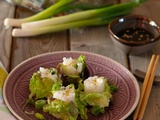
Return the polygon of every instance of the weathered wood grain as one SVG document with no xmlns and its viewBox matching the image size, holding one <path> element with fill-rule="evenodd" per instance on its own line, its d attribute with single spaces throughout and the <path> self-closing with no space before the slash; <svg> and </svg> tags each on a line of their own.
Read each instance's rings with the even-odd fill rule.
<svg viewBox="0 0 160 120">
<path fill-rule="evenodd" d="M 159 120 L 160 118 L 160 86 L 153 85 L 153 86 L 150 97 L 148 103 L 145 113 L 144 118 L 144 120 Z M 158 43 L 156 47 L 153 49 L 143 54 L 139 55 L 131 55 L 129 56 L 130 60 L 130 67 L 132 72 L 133 72 L 136 70 L 134 69 L 138 69 L 144 72 L 146 72 L 149 64 L 150 58 L 151 60 L 151 55 L 155 53 L 156 54 L 160 54 L 160 43 Z M 160 5 L 160 1 L 155 0 L 151 1 L 151 0 L 147 2 L 142 4 L 142 5 L 134 10 L 133 14 L 141 14 L 149 17 L 154 20 L 159 24 L 160 24 L 160 10 L 159 12 Z M 158 71 L 157 69 L 156 75 L 160 76 L 160 63 L 159 61 Z"/>
<path fill-rule="evenodd" d="M 159 12 L 160 5 L 160 1 L 150 1 L 145 3 L 144 3 L 139 7 L 134 10 L 132 14 L 139 14 L 144 15 L 152 19 L 160 25 L 160 10 Z M 143 71 L 146 71 L 147 69 L 150 58 L 153 53 L 158 54 L 160 54 L 160 43 L 157 43 L 156 47 L 148 52 L 145 53 L 140 55 L 135 56 L 131 55 L 130 57 L 131 63 L 131 70 L 134 71 L 134 69 L 139 69 Z M 160 70 L 159 68 L 158 71 Z M 136 62 L 137 61 L 139 62 Z"/>
<path fill-rule="evenodd" d="M 66 31 L 61 31 L 63 32 L 53 33 L 42 35 L 30 37 L 21 37 L 13 38 L 13 43 L 11 63 L 11 70 L 17 65 L 23 61 L 31 57 L 41 54 L 45 53 L 50 52 L 58 51 L 69 50 L 69 46 L 68 37 L 67 37 L 68 35 Z M 18 7 L 16 11 L 16 18 L 24 18 L 32 15 L 36 13 L 34 13 L 24 8 Z"/>
<path fill-rule="evenodd" d="M 61 31 L 63 32 L 54 33 L 43 35 L 33 37 L 17 38 L 13 38 L 13 46 L 11 62 L 11 67 L 10 65 L 11 70 L 17 65 L 21 62 L 28 58 L 36 55 L 41 54 L 48 52 L 56 51 L 69 50 L 70 48 L 69 37 L 69 33 L 65 32 L 67 31 Z M 16 18 L 25 18 L 25 17 L 33 15 L 34 13 L 24 8 L 18 7 L 17 6 L 16 14 Z M 118 1 L 119 0 L 115 0 L 114 3 L 117 3 Z M 26 49 L 23 49 L 24 48 Z"/>
<path fill-rule="evenodd" d="M 117 49 L 112 42 L 110 37 L 108 33 L 108 29 L 107 26 L 101 26 L 97 27 L 87 27 L 71 30 L 70 40 L 71 42 L 71 50 L 78 51 L 86 51 L 95 53 L 103 55 L 108 57 L 114 60 L 115 60 L 123 65 L 127 68 L 128 68 L 127 59 L 126 55 Z"/>
<path fill-rule="evenodd" d="M 4 65 L 8 72 L 10 64 L 11 49 L 12 43 L 12 39 L 11 32 L 12 28 L 10 28 L 6 29 L 3 23 L 4 19 L 8 17 L 13 17 L 14 15 L 15 8 L 16 7 L 12 6 L 5 1 L 3 0 L 1 0 L 0 3 L 0 60 Z"/>
</svg>

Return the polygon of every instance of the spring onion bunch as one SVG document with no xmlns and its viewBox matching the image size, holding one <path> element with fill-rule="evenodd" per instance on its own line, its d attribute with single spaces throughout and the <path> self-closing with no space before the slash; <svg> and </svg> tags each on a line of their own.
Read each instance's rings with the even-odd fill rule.
<svg viewBox="0 0 160 120">
<path fill-rule="evenodd" d="M 69 29 L 74 28 L 82 27 L 87 26 L 102 25 L 108 24 L 110 21 L 119 15 L 123 15 L 128 13 L 131 11 L 129 10 L 125 11 L 124 11 L 120 13 L 114 14 L 108 16 L 100 17 L 93 18 L 79 21 L 70 22 L 62 24 L 55 25 L 43 27 L 29 28 L 30 27 L 22 29 L 18 28 L 13 29 L 12 35 L 16 37 L 20 37 L 31 36 L 43 34 L 47 33 L 56 32 Z"/>
<path fill-rule="evenodd" d="M 20 27 L 22 23 L 27 22 L 40 20 L 48 18 L 57 14 L 57 10 L 56 12 L 57 9 L 66 5 L 75 1 L 76 0 L 61 0 L 58 2 L 46 9 L 41 12 L 38 13 L 30 17 L 19 19 L 6 18 L 4 21 L 4 25 L 8 27 L 11 26 L 16 27 Z M 62 11 L 58 11 L 59 13 Z"/>
<path fill-rule="evenodd" d="M 55 11 L 52 13 L 56 14 L 59 12 L 69 8 L 70 9 L 71 8 L 69 3 L 73 2 L 75 0 L 68 0 L 70 2 L 65 2 L 66 0 L 61 0 L 59 2 L 55 4 L 57 6 L 60 4 L 60 6 L 59 7 L 54 7 L 54 5 L 44 11 L 41 12 L 43 13 L 38 13 L 37 16 L 39 17 L 36 17 L 36 15 L 25 19 L 21 19 L 25 21 L 16 22 L 16 24 L 11 24 L 12 22 L 6 22 L 6 23 L 6 25 L 13 26 L 21 26 L 21 28 L 14 28 L 12 32 L 12 34 L 14 37 L 18 37 L 33 36 L 43 34 L 60 31 L 65 30 L 72 28 L 84 27 L 85 26 L 104 25 L 106 24 L 107 25 L 110 21 L 119 16 L 125 15 L 131 12 L 133 8 L 139 6 L 141 2 L 142 1 L 136 0 L 129 2 L 118 4 L 116 4 L 100 8 L 91 9 L 73 13 L 63 16 L 49 18 L 48 19 L 49 15 L 44 15 L 43 17 L 43 14 L 47 14 L 47 11 L 51 12 L 50 8 L 54 8 Z M 68 4 L 68 6 L 63 6 L 66 4 Z M 11 23 L 9 24 L 7 24 L 7 23 Z"/>
</svg>

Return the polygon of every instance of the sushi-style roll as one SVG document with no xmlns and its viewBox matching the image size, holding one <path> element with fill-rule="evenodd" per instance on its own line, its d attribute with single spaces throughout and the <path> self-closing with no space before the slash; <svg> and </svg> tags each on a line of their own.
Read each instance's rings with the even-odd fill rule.
<svg viewBox="0 0 160 120">
<path fill-rule="evenodd" d="M 73 84 L 71 84 L 65 87 L 63 86 L 60 85 L 62 84 L 57 83 L 57 85 L 53 86 L 52 92 L 53 96 L 48 98 L 47 102 L 48 104 L 43 107 L 43 111 L 53 115 L 55 117 L 59 119 L 66 120 L 76 120 L 78 116 L 79 113 L 75 103 L 75 89 Z M 57 87 L 58 85 L 59 87 L 59 88 Z"/>
<path fill-rule="evenodd" d="M 51 90 L 53 85 L 54 84 L 59 81 L 61 81 L 62 83 L 62 81 L 58 76 L 58 72 L 56 68 L 48 68 L 40 67 L 38 71 L 33 74 L 30 80 L 29 88 L 31 93 L 30 92 L 29 98 L 32 98 L 34 95 L 36 99 L 42 98 L 46 98 L 51 94 Z"/>
<path fill-rule="evenodd" d="M 67 84 L 72 84 L 77 85 L 79 81 L 83 78 L 84 72 L 85 66 L 86 68 L 85 56 L 81 55 L 78 57 L 80 58 L 74 59 L 71 57 L 68 58 L 64 57 L 62 62 L 57 65 L 57 69 L 60 74 L 61 74 L 61 78 L 63 81 L 65 86 L 69 85 Z"/>
<path fill-rule="evenodd" d="M 67 58 L 65 57 L 63 58 L 63 62 L 58 64 L 57 68 L 59 72 L 60 73 L 65 76 L 81 76 L 83 74 L 85 66 L 85 56 L 81 55 L 81 56 L 78 57 L 80 58 L 74 59 L 71 57 Z"/>
<path fill-rule="evenodd" d="M 109 84 L 107 83 L 107 79 L 104 77 L 94 76 L 92 77 L 87 78 L 89 79 L 84 80 L 83 85 L 84 85 L 84 89 L 81 93 L 80 95 L 80 99 L 81 101 L 85 101 L 90 107 L 91 109 L 91 113 L 95 115 L 99 115 L 97 114 L 102 113 L 105 111 L 104 108 L 109 106 L 110 101 L 112 97 L 112 96 Z"/>
</svg>

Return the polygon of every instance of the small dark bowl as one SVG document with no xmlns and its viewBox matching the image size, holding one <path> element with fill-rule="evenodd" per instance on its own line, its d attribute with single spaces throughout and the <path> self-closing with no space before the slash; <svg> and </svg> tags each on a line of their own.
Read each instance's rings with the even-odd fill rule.
<svg viewBox="0 0 160 120">
<path fill-rule="evenodd" d="M 139 54 L 144 53 L 152 49 L 157 43 L 160 39 L 160 28 L 158 24 L 151 19 L 145 16 L 141 15 L 128 15 L 114 20 L 109 23 L 108 28 L 110 35 L 115 45 L 121 50 L 127 54 L 132 54 L 136 55 Z"/>
</svg>

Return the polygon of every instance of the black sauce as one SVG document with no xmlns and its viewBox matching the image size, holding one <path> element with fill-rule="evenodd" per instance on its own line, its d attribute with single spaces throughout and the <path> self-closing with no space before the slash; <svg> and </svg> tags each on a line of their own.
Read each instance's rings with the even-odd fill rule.
<svg viewBox="0 0 160 120">
<path fill-rule="evenodd" d="M 137 41 L 141 42 L 142 41 L 147 41 L 145 40 L 150 41 L 152 41 L 150 40 L 154 38 L 154 35 L 148 31 L 144 29 L 140 28 L 136 28 L 132 27 L 134 28 L 128 28 L 121 31 L 117 34 L 117 36 L 123 39 L 130 41 Z"/>
</svg>

